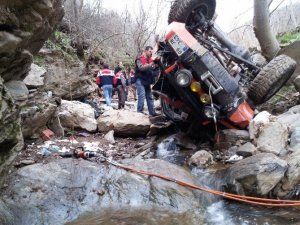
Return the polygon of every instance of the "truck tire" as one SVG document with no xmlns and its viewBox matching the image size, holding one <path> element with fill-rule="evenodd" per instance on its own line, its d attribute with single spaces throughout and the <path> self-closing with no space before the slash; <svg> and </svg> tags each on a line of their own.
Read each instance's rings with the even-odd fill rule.
<svg viewBox="0 0 300 225">
<path fill-rule="evenodd" d="M 186 23 L 188 26 L 193 18 L 193 12 L 201 10 L 204 15 L 209 19 L 212 19 L 214 15 L 216 6 L 216 0 L 175 0 L 171 7 L 168 18 L 168 23 L 171 23 L 175 21 L 177 22 Z"/>
<path fill-rule="evenodd" d="M 291 58 L 285 55 L 281 55 L 276 57 L 272 60 L 264 67 L 262 69 L 259 73 L 250 84 L 247 95 L 255 104 L 261 104 L 265 102 L 271 98 L 287 81 L 291 76 L 295 70 L 296 66 L 296 62 Z"/>
<path fill-rule="evenodd" d="M 161 104 L 161 106 L 163 114 L 169 119 L 175 123 L 182 122 L 182 119 L 181 119 L 179 114 L 173 109 L 171 105 L 161 99 L 160 98 Z"/>
</svg>

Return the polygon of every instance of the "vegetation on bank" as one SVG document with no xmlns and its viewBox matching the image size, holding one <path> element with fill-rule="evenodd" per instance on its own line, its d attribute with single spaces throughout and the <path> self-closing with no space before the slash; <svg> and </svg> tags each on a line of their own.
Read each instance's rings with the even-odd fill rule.
<svg viewBox="0 0 300 225">
<path fill-rule="evenodd" d="M 68 35 L 64 33 L 59 31 L 55 31 L 53 35 L 45 42 L 43 48 L 45 48 L 51 50 L 55 50 L 61 53 L 66 62 L 72 63 L 75 63 L 80 61 L 76 53 L 76 51 L 71 45 L 71 39 Z M 35 55 L 37 56 L 34 56 L 34 63 L 40 66 L 41 66 L 45 65 L 46 61 L 45 57 L 39 55 Z"/>
<path fill-rule="evenodd" d="M 277 37 L 278 40 L 280 44 L 286 44 L 291 43 L 295 41 L 300 41 L 300 31 L 292 31 L 294 32 L 285 33 L 284 35 L 280 36 Z"/>
</svg>

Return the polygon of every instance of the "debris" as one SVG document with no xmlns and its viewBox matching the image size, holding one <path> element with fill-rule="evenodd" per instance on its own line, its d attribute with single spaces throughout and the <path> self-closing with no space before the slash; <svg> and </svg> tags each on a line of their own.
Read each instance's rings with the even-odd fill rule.
<svg viewBox="0 0 300 225">
<path fill-rule="evenodd" d="M 224 162 L 233 163 L 234 163 L 243 159 L 243 156 L 239 156 L 235 154 L 235 155 L 232 156 L 227 160 Z"/>
<path fill-rule="evenodd" d="M 80 147 L 76 149 L 75 148 L 74 155 L 77 158 L 83 158 L 85 159 L 99 156 L 99 154 L 95 152 L 86 151 L 85 152 L 83 147 L 82 147 Z"/>
<path fill-rule="evenodd" d="M 68 138 L 69 140 L 72 144 L 76 144 L 79 143 L 75 138 L 74 136 L 71 136 Z"/>
<path fill-rule="evenodd" d="M 89 150 L 87 151 L 91 151 L 96 152 L 100 150 L 99 146 L 99 142 L 83 142 L 83 148 Z"/>
<path fill-rule="evenodd" d="M 49 151 L 54 152 L 59 152 L 60 151 L 60 147 L 56 145 L 52 145 L 49 147 Z"/>
<path fill-rule="evenodd" d="M 54 133 L 49 129 L 47 129 L 41 132 L 41 136 L 44 141 L 47 141 L 51 139 L 54 135 Z"/>
<path fill-rule="evenodd" d="M 74 153 L 72 152 L 65 152 L 59 155 L 60 156 L 64 158 L 70 158 L 74 156 Z"/>
<path fill-rule="evenodd" d="M 85 137 L 89 137 L 90 135 L 90 134 L 85 132 L 81 132 L 77 134 L 80 136 Z"/>
<path fill-rule="evenodd" d="M 141 142 L 137 143 L 135 146 L 134 144 L 134 148 L 139 148 L 145 145 L 145 143 Z"/>
<path fill-rule="evenodd" d="M 48 156 L 52 154 L 52 152 L 50 152 L 47 148 L 43 147 L 40 152 L 41 155 L 44 156 Z"/>
</svg>

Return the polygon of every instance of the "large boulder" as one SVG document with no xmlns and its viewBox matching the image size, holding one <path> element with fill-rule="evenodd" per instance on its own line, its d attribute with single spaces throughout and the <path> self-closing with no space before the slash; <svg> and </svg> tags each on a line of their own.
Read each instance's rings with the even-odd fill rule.
<svg viewBox="0 0 300 225">
<path fill-rule="evenodd" d="M 95 118 L 94 110 L 90 105 L 77 101 L 72 101 L 62 100 L 61 103 L 60 107 L 58 109 L 58 114 L 62 127 L 66 129 L 67 130 L 78 129 L 85 130 L 91 132 L 92 132 L 96 131 L 97 127 L 97 122 Z"/>
<path fill-rule="evenodd" d="M 40 87 L 44 85 L 44 78 L 46 71 L 45 69 L 35 64 L 32 64 L 30 70 L 28 74 L 23 81 L 29 89 L 30 88 L 35 88 Z"/>
<path fill-rule="evenodd" d="M 85 75 L 85 69 L 83 63 L 81 62 L 76 63 L 76 65 L 70 64 L 66 64 L 66 62 L 62 59 L 57 58 L 57 56 L 51 56 L 55 60 L 49 60 L 47 67 L 47 72 L 45 75 L 45 85 L 44 89 L 47 91 L 51 90 L 54 96 L 57 96 L 69 100 L 79 99 L 93 92 L 98 88 L 94 81 L 93 83 L 90 75 Z"/>
<path fill-rule="evenodd" d="M 261 133 L 257 140 L 257 145 L 258 149 L 262 152 L 266 152 L 271 153 L 278 155 L 286 149 L 289 133 L 288 127 L 278 122 L 272 122 L 265 126 L 265 127 Z"/>
<path fill-rule="evenodd" d="M 103 132 L 107 132 L 110 130 L 114 130 L 115 134 L 115 135 L 122 136 L 141 136 L 145 135 L 149 132 L 150 128 L 150 122 L 148 116 L 145 115 L 141 113 L 125 110 L 108 110 L 103 113 L 98 119 L 98 127 L 99 131 Z"/>
<path fill-rule="evenodd" d="M 249 129 L 250 139 L 256 139 L 259 135 L 262 130 L 263 130 L 264 126 L 265 126 L 270 123 L 273 118 L 273 117 L 270 113 L 266 111 L 262 111 L 253 118 L 255 119 L 252 119 L 249 125 Z"/>
<path fill-rule="evenodd" d="M 297 127 L 300 127 L 300 105 L 298 105 L 291 108 L 285 113 L 277 117 L 277 121 L 286 126 L 290 128 L 291 129 L 293 129 Z"/>
<path fill-rule="evenodd" d="M 261 153 L 247 158 L 242 160 L 230 167 L 227 173 L 226 178 L 226 184 L 228 191 L 236 192 L 236 193 L 244 195 L 262 196 L 268 194 L 282 179 L 288 167 L 286 162 L 283 160 L 270 153 Z"/>
<path fill-rule="evenodd" d="M 22 130 L 23 136 L 26 140 L 26 138 L 31 138 L 31 137 L 35 138 L 39 137 L 40 133 L 42 130 L 47 128 L 47 124 L 49 120 L 53 117 L 57 107 L 58 106 L 50 103 L 45 103 L 43 104 L 38 104 L 34 106 L 30 107 L 26 107 L 22 109 L 20 115 L 21 115 L 22 125 Z"/>
<path fill-rule="evenodd" d="M 285 176 L 275 189 L 274 194 L 282 198 L 286 197 L 290 199 L 291 198 L 295 198 L 299 199 L 299 185 L 298 185 L 300 181 L 300 163 L 299 165 L 300 157 L 300 152 L 296 152 L 292 154 L 287 158 L 288 168 L 286 172 Z"/>
<path fill-rule="evenodd" d="M 2 194 L 4 205 L 7 210 L 6 214 L 12 213 L 14 216 L 10 222 L 15 225 L 50 224 L 64 224 L 75 219 L 82 214 L 90 212 L 100 212 L 108 208 L 111 210 L 123 208 L 140 209 L 149 209 L 158 207 L 162 210 L 172 210 L 174 214 L 179 213 L 190 213 L 190 216 L 199 216 L 198 222 L 203 224 L 199 213 L 202 208 L 200 201 L 194 194 L 192 190 L 181 186 L 175 183 L 162 180 L 158 178 L 140 175 L 109 165 L 99 165 L 85 160 L 69 159 L 61 159 L 45 164 L 37 164 L 24 167 L 19 170 L 12 176 L 12 180 L 8 182 L 9 188 Z M 153 159 L 144 161 L 132 160 L 121 162 L 131 167 L 147 171 L 182 180 L 190 183 L 194 183 L 191 173 L 177 166 L 161 160 Z M 5 214 L 0 212 L 1 215 Z"/>
</svg>

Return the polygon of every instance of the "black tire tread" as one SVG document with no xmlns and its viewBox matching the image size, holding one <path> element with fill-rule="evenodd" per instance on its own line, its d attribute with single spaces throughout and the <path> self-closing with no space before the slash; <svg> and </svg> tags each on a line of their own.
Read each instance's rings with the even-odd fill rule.
<svg viewBox="0 0 300 225">
<path fill-rule="evenodd" d="M 252 82 L 249 87 L 248 93 L 248 97 L 256 104 L 261 104 L 270 99 L 285 83 L 291 76 L 295 70 L 296 66 L 296 62 L 288 56 L 284 55 L 281 55 L 276 57 L 267 64 L 260 72 L 255 78 Z M 272 91 L 272 88 L 276 82 L 283 84 L 279 86 L 276 86 L 277 90 L 273 94 L 269 96 L 267 95 Z"/>
<path fill-rule="evenodd" d="M 168 18 L 168 22 L 169 24 L 175 21 L 185 23 L 187 18 L 193 7 L 201 2 L 205 3 L 205 4 L 209 5 L 209 9 L 208 10 L 209 12 L 207 16 L 210 20 L 213 16 L 215 11 L 216 4 L 215 0 L 175 0 L 170 9 L 169 15 Z"/>
</svg>

